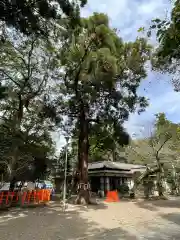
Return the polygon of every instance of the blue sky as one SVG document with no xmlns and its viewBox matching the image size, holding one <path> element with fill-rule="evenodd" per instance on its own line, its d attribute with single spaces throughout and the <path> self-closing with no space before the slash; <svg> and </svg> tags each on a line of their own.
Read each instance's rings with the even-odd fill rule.
<svg viewBox="0 0 180 240">
<path fill-rule="evenodd" d="M 125 41 L 129 41 L 134 40 L 138 34 L 137 30 L 141 27 L 147 27 L 150 23 L 151 19 L 159 17 L 159 18 L 163 18 L 167 16 L 171 8 L 170 0 L 89 0 L 87 5 L 81 12 L 82 16 L 86 17 L 90 15 L 94 12 L 102 12 L 108 14 L 110 21 L 111 26 L 116 28 L 120 31 L 120 35 Z M 180 122 L 180 93 L 176 93 L 173 89 L 171 82 L 171 78 L 168 76 L 159 74 L 149 71 L 147 79 L 143 80 L 138 90 L 139 95 L 143 95 L 149 97 L 149 106 L 143 114 L 139 115 L 135 113 L 131 115 L 128 122 L 124 124 L 130 135 L 140 136 L 143 134 L 147 133 L 147 128 L 152 125 L 155 113 L 161 112 L 165 112 L 167 117 L 171 120 L 175 122 Z M 65 140 L 61 138 L 58 145 L 63 145 Z"/>
</svg>

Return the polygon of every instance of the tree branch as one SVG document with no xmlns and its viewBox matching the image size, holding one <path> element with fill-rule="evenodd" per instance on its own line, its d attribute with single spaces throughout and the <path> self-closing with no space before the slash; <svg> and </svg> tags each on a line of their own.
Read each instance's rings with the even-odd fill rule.
<svg viewBox="0 0 180 240">
<path fill-rule="evenodd" d="M 167 138 L 166 138 L 162 144 L 161 144 L 159 148 L 156 152 L 156 156 L 155 154 L 157 160 L 158 158 L 159 153 L 163 147 L 166 143 L 166 142 L 170 140 L 172 136 L 171 136 Z"/>
<path fill-rule="evenodd" d="M 34 38 L 31 43 L 31 47 L 29 52 L 28 55 L 28 65 L 27 63 L 28 69 L 28 73 L 27 78 L 29 79 L 30 78 L 32 74 L 31 65 L 31 57 L 34 49 L 34 45 L 36 41 L 36 38 Z"/>
<path fill-rule="evenodd" d="M 1 72 L 9 79 L 17 86 L 20 87 L 22 86 L 17 82 L 7 73 L 2 69 L 0 67 L 0 72 Z"/>
</svg>

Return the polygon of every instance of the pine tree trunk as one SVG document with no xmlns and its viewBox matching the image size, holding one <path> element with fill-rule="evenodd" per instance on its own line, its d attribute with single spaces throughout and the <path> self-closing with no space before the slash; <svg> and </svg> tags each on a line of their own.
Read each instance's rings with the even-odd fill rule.
<svg viewBox="0 0 180 240">
<path fill-rule="evenodd" d="M 78 204 L 89 204 L 90 202 L 90 192 L 88 178 L 88 153 L 89 149 L 88 132 L 88 120 L 86 117 L 86 115 L 84 107 L 82 107 L 81 112 L 79 118 L 79 130 L 78 149 L 78 171 L 79 175 L 78 184 L 78 194 L 76 202 Z"/>
</svg>

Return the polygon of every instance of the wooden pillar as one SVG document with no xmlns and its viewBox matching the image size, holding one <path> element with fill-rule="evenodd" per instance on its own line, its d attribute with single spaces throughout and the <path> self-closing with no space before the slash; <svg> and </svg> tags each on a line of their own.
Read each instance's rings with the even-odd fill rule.
<svg viewBox="0 0 180 240">
<path fill-rule="evenodd" d="M 106 190 L 109 191 L 110 191 L 110 181 L 109 177 L 106 177 Z"/>
<path fill-rule="evenodd" d="M 103 176 L 101 177 L 100 178 L 100 189 L 101 197 L 104 197 L 105 195 L 105 180 Z"/>
<path fill-rule="evenodd" d="M 117 191 L 119 188 L 119 180 L 116 176 L 115 183 L 115 187 Z"/>
<path fill-rule="evenodd" d="M 122 177 L 120 177 L 119 180 L 120 185 L 122 185 Z"/>
<path fill-rule="evenodd" d="M 100 190 L 103 191 L 104 191 L 104 177 L 100 177 Z"/>
</svg>

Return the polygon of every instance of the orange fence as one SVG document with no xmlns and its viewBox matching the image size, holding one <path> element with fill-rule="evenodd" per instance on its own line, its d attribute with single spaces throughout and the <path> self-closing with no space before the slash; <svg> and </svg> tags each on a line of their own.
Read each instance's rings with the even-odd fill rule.
<svg viewBox="0 0 180 240">
<path fill-rule="evenodd" d="M 5 191 L 0 193 L 0 208 L 3 204 L 3 206 L 9 206 L 19 203 L 22 205 L 27 205 L 32 203 L 36 203 L 37 204 L 50 201 L 50 197 L 51 191 L 49 190 L 32 190 L 34 191 L 18 192 L 20 191 L 15 192 Z"/>
<path fill-rule="evenodd" d="M 104 201 L 109 202 L 119 202 L 119 198 L 118 193 L 117 191 L 108 191 L 106 196 L 106 200 Z"/>
</svg>

